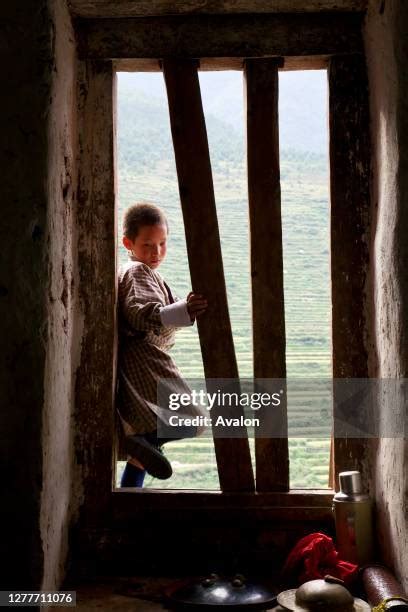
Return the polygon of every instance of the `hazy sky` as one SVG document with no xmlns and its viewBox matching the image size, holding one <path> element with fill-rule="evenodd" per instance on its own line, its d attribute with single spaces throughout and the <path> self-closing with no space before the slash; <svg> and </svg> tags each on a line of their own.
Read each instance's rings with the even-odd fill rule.
<svg viewBox="0 0 408 612">
<path fill-rule="evenodd" d="M 304 151 L 327 153 L 327 72 L 323 71 L 305 71 L 281 72 L 279 81 L 280 89 L 279 109 L 280 119 L 280 149 L 292 148 Z M 218 72 L 199 72 L 204 111 L 233 126 L 239 133 L 244 129 L 243 114 L 243 79 L 242 72 L 234 71 L 222 71 Z M 162 99 L 163 104 L 167 104 L 165 87 L 162 73 L 118 73 L 118 95 L 125 95 L 129 88 L 139 91 L 148 97 Z"/>
</svg>

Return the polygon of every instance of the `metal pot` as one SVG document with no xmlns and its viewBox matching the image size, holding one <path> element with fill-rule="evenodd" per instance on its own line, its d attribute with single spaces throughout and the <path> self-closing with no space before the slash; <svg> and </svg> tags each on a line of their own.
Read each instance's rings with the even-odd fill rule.
<svg viewBox="0 0 408 612">
<path fill-rule="evenodd" d="M 233 578 L 221 577 L 215 573 L 196 581 L 181 585 L 175 585 L 166 591 L 166 603 L 175 609 L 185 609 L 190 611 L 207 610 L 218 610 L 224 606 L 231 610 L 266 610 L 276 604 L 276 593 L 265 586 L 248 581 L 242 574 L 236 574 Z"/>
</svg>

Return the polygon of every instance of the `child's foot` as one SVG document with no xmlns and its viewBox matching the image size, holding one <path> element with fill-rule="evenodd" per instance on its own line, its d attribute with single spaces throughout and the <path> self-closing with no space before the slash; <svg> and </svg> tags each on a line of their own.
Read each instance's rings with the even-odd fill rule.
<svg viewBox="0 0 408 612">
<path fill-rule="evenodd" d="M 135 457 L 141 462 L 148 473 L 158 479 L 167 479 L 171 477 L 172 473 L 172 468 L 170 463 L 164 455 L 162 449 L 156 447 L 140 435 L 133 435 L 129 436 L 126 436 L 125 441 L 126 450 L 130 455 Z"/>
</svg>

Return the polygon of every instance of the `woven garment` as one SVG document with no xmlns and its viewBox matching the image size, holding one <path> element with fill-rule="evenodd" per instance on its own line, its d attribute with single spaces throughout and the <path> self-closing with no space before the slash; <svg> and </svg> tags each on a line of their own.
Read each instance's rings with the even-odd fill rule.
<svg viewBox="0 0 408 612">
<path fill-rule="evenodd" d="M 176 327 L 163 327 L 159 313 L 161 308 L 175 301 L 169 289 L 160 274 L 131 256 L 131 260 L 120 268 L 118 293 L 119 313 L 118 387 L 116 405 L 124 427 L 125 434 L 143 434 L 157 429 L 157 417 L 166 420 L 163 406 L 158 406 L 157 393 L 157 385 L 160 379 L 172 379 L 170 392 L 190 393 L 190 388 L 183 380 L 177 366 L 167 352 L 174 344 Z M 192 413 L 203 414 L 196 408 Z"/>
</svg>

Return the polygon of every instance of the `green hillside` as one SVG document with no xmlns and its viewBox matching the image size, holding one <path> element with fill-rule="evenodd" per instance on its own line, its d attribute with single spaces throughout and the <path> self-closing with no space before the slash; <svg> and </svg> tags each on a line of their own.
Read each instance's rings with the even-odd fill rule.
<svg viewBox="0 0 408 612">
<path fill-rule="evenodd" d="M 329 229 L 327 159 L 319 154 L 283 150 L 281 154 L 282 209 L 284 253 L 285 308 L 287 347 L 288 378 L 331 377 L 330 323 Z M 159 270 L 177 294 L 183 298 L 191 288 L 174 160 L 167 110 L 161 101 L 127 88 L 119 97 L 118 119 L 119 195 L 119 232 L 124 208 L 140 199 L 154 201 L 164 208 L 169 219 L 170 231 L 168 257 Z M 247 193 L 243 135 L 226 123 L 213 116 L 206 116 L 230 313 L 240 377 L 252 377 L 252 354 Z M 328 405 L 328 397 L 323 392 L 322 397 L 314 397 L 308 402 L 306 397 L 289 398 L 291 487 L 327 487 L 329 446 L 329 423 L 320 423 L 313 438 L 307 434 L 311 411 Z M 146 485 L 163 488 L 219 488 L 212 442 L 204 438 L 170 443 L 166 447 L 166 454 L 173 463 L 175 475 L 168 481 L 160 482 L 147 479 Z M 180 331 L 172 354 L 185 377 L 196 378 L 204 375 L 196 327 Z M 120 247 L 119 262 L 126 261 L 126 251 Z M 203 236 L 203 256 L 205 256 L 205 236 Z"/>
</svg>

